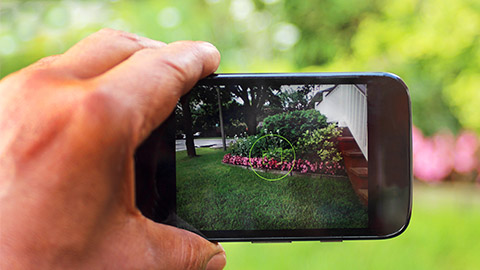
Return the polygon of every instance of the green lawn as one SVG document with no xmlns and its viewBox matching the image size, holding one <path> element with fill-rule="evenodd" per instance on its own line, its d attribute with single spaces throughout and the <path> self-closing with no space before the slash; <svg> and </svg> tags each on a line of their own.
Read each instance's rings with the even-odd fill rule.
<svg viewBox="0 0 480 270">
<path fill-rule="evenodd" d="M 370 241 L 350 241 L 339 243 L 302 242 L 286 244 L 223 243 L 227 256 L 227 270 L 242 269 L 273 269 L 277 270 L 288 269 L 396 269 L 407 270 L 419 269 L 423 270 L 432 269 L 480 269 L 480 187 L 471 184 L 465 185 L 458 185 L 444 184 L 436 186 L 429 186 L 417 182 L 414 188 L 414 204 L 412 220 L 405 233 L 394 239 Z"/>
<path fill-rule="evenodd" d="M 330 228 L 334 227 L 353 228 L 359 228 L 367 226 L 368 222 L 367 209 L 359 201 L 346 177 L 323 177 L 313 178 L 309 177 L 289 176 L 281 180 L 272 182 L 261 179 L 250 170 L 224 164 L 221 161 L 225 152 L 218 150 L 201 148 L 196 150 L 200 157 L 192 158 L 187 157 L 185 152 L 177 152 L 177 212 L 180 217 L 198 229 L 202 230 L 289 229 Z M 271 177 L 278 178 L 278 174 Z"/>
</svg>

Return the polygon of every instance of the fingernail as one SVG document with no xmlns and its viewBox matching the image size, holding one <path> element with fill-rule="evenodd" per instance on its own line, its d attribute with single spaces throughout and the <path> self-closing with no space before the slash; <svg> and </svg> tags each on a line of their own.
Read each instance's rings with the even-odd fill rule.
<svg viewBox="0 0 480 270">
<path fill-rule="evenodd" d="M 226 264 L 226 257 L 224 251 L 213 256 L 208 263 L 206 267 L 206 270 L 220 270 L 224 268 Z"/>
</svg>

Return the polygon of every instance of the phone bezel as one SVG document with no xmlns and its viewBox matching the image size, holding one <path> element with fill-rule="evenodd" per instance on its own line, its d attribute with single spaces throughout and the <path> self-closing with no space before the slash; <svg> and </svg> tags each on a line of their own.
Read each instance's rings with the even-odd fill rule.
<svg viewBox="0 0 480 270">
<path fill-rule="evenodd" d="M 211 241 L 228 241 L 277 242 L 315 240 L 331 241 L 371 239 L 384 239 L 399 236 L 407 227 L 411 217 L 412 201 L 412 172 L 411 107 L 408 89 L 404 82 L 396 75 L 388 73 L 236 73 L 227 74 L 213 74 L 199 81 L 197 84 L 206 85 L 238 84 L 262 80 L 274 80 L 276 84 L 367 84 L 368 123 L 369 179 L 369 200 L 368 204 L 369 222 L 369 228 L 354 229 L 350 228 L 328 229 L 272 230 L 194 231 Z M 175 185 L 167 185 L 163 184 L 163 188 L 157 192 L 167 195 L 170 214 L 176 207 L 176 202 L 172 202 Z M 174 131 L 172 134 L 172 121 L 167 121 L 163 126 L 168 125 L 170 131 L 163 135 L 164 141 L 163 145 L 174 152 Z M 163 174 L 162 181 L 176 181 L 171 179 L 175 174 L 171 172 Z M 152 219 L 165 223 L 176 225 L 175 219 L 167 221 L 157 216 Z M 173 155 L 173 163 L 175 154 L 163 154 L 170 157 L 170 164 Z M 173 148 L 165 146 L 173 144 Z"/>
</svg>

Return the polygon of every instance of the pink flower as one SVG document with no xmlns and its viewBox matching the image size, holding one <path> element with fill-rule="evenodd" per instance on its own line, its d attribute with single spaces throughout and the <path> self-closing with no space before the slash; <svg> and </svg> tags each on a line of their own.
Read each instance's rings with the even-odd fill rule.
<svg viewBox="0 0 480 270">
<path fill-rule="evenodd" d="M 452 135 L 448 133 L 443 133 L 437 134 L 432 138 L 425 138 L 419 129 L 414 128 L 412 133 L 413 137 L 413 170 L 414 176 L 425 181 L 438 182 L 450 175 L 453 168 L 454 160 L 454 143 L 455 141 Z"/>
<path fill-rule="evenodd" d="M 257 157 L 251 158 L 239 156 L 233 156 L 230 154 L 225 154 L 223 158 L 222 162 L 231 164 L 236 165 L 241 165 L 246 166 L 250 165 L 254 168 L 265 168 L 270 170 L 275 169 L 279 169 L 283 171 L 289 171 L 291 170 L 298 171 L 302 173 L 312 172 L 317 173 L 334 175 L 343 172 L 343 166 L 337 162 L 330 162 L 322 163 L 324 162 L 316 163 L 318 162 L 312 163 L 307 160 L 302 160 L 300 159 L 289 162 L 285 161 L 281 162 L 278 161 L 273 158 Z"/>
<path fill-rule="evenodd" d="M 455 171 L 462 173 L 468 173 L 473 171 L 480 165 L 476 153 L 480 145 L 479 140 L 473 132 L 463 131 L 459 136 L 456 141 L 455 147 L 454 166 Z"/>
</svg>

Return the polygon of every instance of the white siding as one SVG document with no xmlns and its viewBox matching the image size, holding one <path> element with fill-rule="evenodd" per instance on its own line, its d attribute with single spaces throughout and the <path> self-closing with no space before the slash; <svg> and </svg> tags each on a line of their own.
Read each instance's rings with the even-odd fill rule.
<svg viewBox="0 0 480 270">
<path fill-rule="evenodd" d="M 337 122 L 339 127 L 348 127 L 366 159 L 368 160 L 368 145 L 367 122 L 367 99 L 365 93 L 354 85 L 350 84 L 348 85 L 337 85 L 330 93 L 324 92 L 323 95 L 323 101 L 317 104 L 315 108 L 327 117 L 327 122 Z"/>
</svg>

